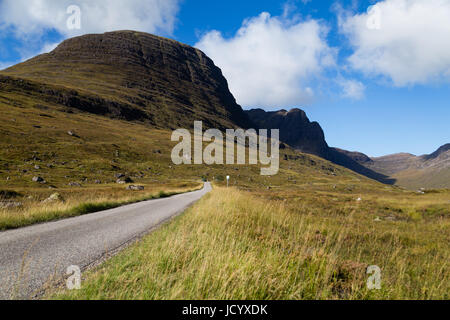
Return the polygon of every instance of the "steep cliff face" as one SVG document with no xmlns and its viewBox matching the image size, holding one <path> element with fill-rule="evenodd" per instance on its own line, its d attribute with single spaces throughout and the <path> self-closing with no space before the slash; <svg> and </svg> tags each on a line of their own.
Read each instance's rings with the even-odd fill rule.
<svg viewBox="0 0 450 320">
<path fill-rule="evenodd" d="M 328 146 L 325 140 L 324 132 L 317 122 L 310 122 L 305 112 L 299 109 L 293 109 L 289 111 L 283 110 L 275 112 L 266 112 L 261 109 L 255 109 L 246 112 L 253 123 L 259 128 L 276 129 L 280 129 L 280 140 L 288 144 L 294 148 L 300 151 L 317 155 L 322 156 L 326 154 Z"/>
<path fill-rule="evenodd" d="M 383 174 L 376 172 L 371 169 L 366 167 L 359 162 L 370 161 L 370 158 L 362 154 L 329 147 L 325 139 L 324 133 L 320 125 L 316 122 L 311 122 L 307 117 L 305 112 L 299 109 L 293 109 L 290 111 L 282 110 L 274 112 L 266 112 L 260 109 L 254 109 L 246 112 L 252 122 L 259 128 L 276 129 L 280 129 L 280 140 L 285 143 L 298 150 L 307 153 L 313 154 L 354 171 L 358 173 L 387 184 L 392 184 L 396 181 Z"/>
<path fill-rule="evenodd" d="M 204 53 L 199 50 L 172 40 L 144 33 L 129 31 L 121 31 L 102 34 L 87 35 L 66 40 L 53 51 L 39 56 L 1 72 L 5 76 L 0 79 L 10 90 L 29 95 L 40 95 L 45 100 L 63 104 L 68 107 L 98 114 L 103 113 L 109 116 L 130 119 L 126 115 L 135 112 L 136 116 L 131 118 L 144 120 L 156 126 L 167 128 L 192 127 L 194 120 L 203 120 L 206 126 L 222 128 L 251 126 L 247 117 L 228 89 L 228 84 L 221 71 Z M 103 106 L 107 106 L 106 111 L 98 110 Z"/>
</svg>

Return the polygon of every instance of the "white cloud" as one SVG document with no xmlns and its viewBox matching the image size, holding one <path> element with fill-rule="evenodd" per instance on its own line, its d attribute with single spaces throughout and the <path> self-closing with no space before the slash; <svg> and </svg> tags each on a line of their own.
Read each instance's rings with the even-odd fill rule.
<svg viewBox="0 0 450 320">
<path fill-rule="evenodd" d="M 54 50 L 59 44 L 59 42 L 55 42 L 57 43 L 46 43 L 42 48 L 42 49 L 39 54 L 48 53 Z"/>
<path fill-rule="evenodd" d="M 450 81 L 450 0 L 386 0 L 376 3 L 376 9 L 368 13 L 355 15 L 344 13 L 340 18 L 340 29 L 348 38 L 355 51 L 349 58 L 350 66 L 370 76 L 383 76 L 388 78 L 397 86 L 405 86 L 417 84 L 424 84 L 436 81 Z"/>
<path fill-rule="evenodd" d="M 342 95 L 344 98 L 348 98 L 354 100 L 359 100 L 363 98 L 364 98 L 365 89 L 366 89 L 365 85 L 359 81 L 355 80 L 347 79 L 341 79 L 337 81 L 339 85 L 342 89 Z"/>
<path fill-rule="evenodd" d="M 160 32 L 170 34 L 173 30 L 178 10 L 178 0 L 94 0 L 57 0 L 1 0 L 0 5 L 0 29 L 12 28 L 18 36 L 29 38 L 53 29 L 65 36 L 70 36 L 89 33 L 99 33 L 117 30 L 129 29 L 154 33 Z M 70 15 L 67 11 L 68 6 L 76 4 L 81 10 L 81 30 L 68 30 L 66 22 Z"/>
<path fill-rule="evenodd" d="M 326 38 L 328 30 L 316 20 L 300 21 L 296 18 L 290 19 L 285 16 L 279 17 L 271 17 L 269 13 L 263 13 L 257 17 L 245 20 L 242 26 L 234 37 L 228 39 L 223 37 L 219 31 L 211 31 L 204 35 L 196 45 L 215 61 L 222 70 L 229 82 L 230 88 L 239 103 L 244 106 L 253 106 L 269 108 L 275 108 L 287 106 L 297 106 L 310 101 L 314 94 L 312 83 L 315 77 L 320 75 L 325 67 L 335 65 L 334 50 L 327 45 Z"/>
</svg>

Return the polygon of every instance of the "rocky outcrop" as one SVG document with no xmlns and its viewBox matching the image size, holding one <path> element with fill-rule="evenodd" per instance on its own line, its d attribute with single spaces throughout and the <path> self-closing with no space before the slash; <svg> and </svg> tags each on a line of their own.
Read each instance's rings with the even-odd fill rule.
<svg viewBox="0 0 450 320">
<path fill-rule="evenodd" d="M 144 33 L 131 31 L 119 31 L 102 34 L 86 35 L 66 40 L 50 53 L 41 55 L 1 72 L 0 81 L 0 90 L 7 90 L 18 94 L 31 95 L 44 101 L 64 106 L 71 110 L 93 113 L 133 121 L 143 121 L 154 126 L 166 128 L 193 127 L 193 120 L 203 120 L 205 127 L 224 128 L 232 128 L 238 126 L 245 128 L 250 126 L 248 118 L 229 91 L 228 84 L 221 71 L 204 53 L 199 50 L 172 40 Z"/>
<path fill-rule="evenodd" d="M 289 111 L 283 110 L 275 112 L 266 112 L 261 109 L 254 109 L 246 112 L 250 119 L 258 128 L 269 129 L 280 129 L 280 140 L 294 148 L 300 151 L 321 156 L 325 155 L 328 148 L 322 128 L 317 122 L 310 122 L 305 112 L 299 109 L 293 109 Z"/>
<path fill-rule="evenodd" d="M 293 109 L 290 111 L 282 110 L 274 112 L 266 112 L 261 109 L 253 109 L 246 112 L 250 119 L 257 128 L 276 129 L 280 129 L 280 140 L 297 150 L 307 153 L 316 155 L 339 165 L 343 166 L 360 174 L 387 184 L 392 184 L 396 181 L 381 173 L 376 172 L 362 165 L 358 160 L 370 162 L 370 158 L 362 154 L 329 147 L 325 139 L 324 133 L 320 125 L 316 122 L 311 122 L 307 117 L 305 112 L 299 109 Z"/>
</svg>

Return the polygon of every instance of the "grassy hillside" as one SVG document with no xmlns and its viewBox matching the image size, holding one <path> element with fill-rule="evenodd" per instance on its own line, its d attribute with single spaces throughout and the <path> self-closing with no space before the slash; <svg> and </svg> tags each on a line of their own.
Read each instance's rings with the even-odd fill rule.
<svg viewBox="0 0 450 320">
<path fill-rule="evenodd" d="M 153 196 L 160 191 L 171 192 L 197 188 L 202 179 L 222 181 L 227 174 L 232 177 L 231 184 L 247 188 L 258 186 L 264 188 L 277 188 L 283 185 L 307 185 L 311 183 L 331 183 L 338 176 L 341 182 L 351 184 L 362 181 L 375 188 L 383 188 L 383 186 L 316 157 L 298 153 L 289 149 L 282 150 L 281 172 L 275 177 L 261 177 L 259 166 L 173 166 L 170 156 L 174 143 L 170 141 L 172 131 L 156 129 L 145 124 L 130 122 L 82 112 L 67 113 L 58 109 L 58 105 L 49 105 L 45 109 L 36 105 L 36 99 L 26 99 L 7 92 L 0 92 L 0 110 L 3 116 L 0 121 L 0 229 L 14 228 L 32 223 L 80 214 L 85 211 L 75 208 L 86 203 L 106 203 L 110 205 Z M 125 191 L 127 185 L 117 184 L 119 174 L 132 178 L 133 184 L 145 186 L 145 191 Z M 45 202 L 53 193 L 59 193 L 63 201 Z M 41 177 L 46 183 L 33 182 L 34 177 Z"/>
<path fill-rule="evenodd" d="M 224 186 L 224 175 L 231 175 L 231 188 L 225 192 L 220 188 L 181 217 L 88 275 L 81 292 L 61 293 L 57 298 L 150 298 L 154 299 L 171 298 L 284 298 L 288 299 L 369 298 L 448 298 L 449 269 L 448 258 L 450 195 L 446 190 L 420 194 L 381 184 L 316 157 L 296 152 L 288 148 L 281 151 L 281 169 L 278 175 L 271 177 L 260 176 L 259 166 L 173 166 L 169 155 L 174 143 L 170 142 L 171 131 L 153 128 L 144 124 L 129 122 L 81 112 L 67 113 L 51 105 L 47 108 L 36 107 L 36 100 L 16 99 L 20 104 L 5 103 L 12 95 L 2 92 L 1 98 L 0 187 L 2 203 L 21 203 L 21 207 L 1 209 L 0 224 L 4 229 L 90 212 L 91 207 L 98 209 L 156 196 L 162 191 L 180 191 L 197 188 L 203 177 L 215 181 L 217 187 Z M 365 290 L 365 267 L 370 264 L 379 265 L 383 269 L 384 289 L 376 292 Z M 145 186 L 146 190 L 137 192 L 125 190 L 125 185 L 115 183 L 118 172 L 131 177 L 135 184 Z M 44 203 L 46 199 L 57 191 L 66 202 Z M 31 181 L 34 176 L 41 176 L 48 183 L 42 184 Z M 75 182 L 81 186 L 69 186 Z"/>
<path fill-rule="evenodd" d="M 421 188 L 427 188 L 431 189 L 436 188 L 450 188 L 450 167 L 437 170 L 432 169 L 434 168 L 428 168 L 420 170 L 410 169 L 396 173 L 391 176 L 397 180 L 397 184 L 413 190 L 417 190 Z"/>
<path fill-rule="evenodd" d="M 114 118 L 145 122 L 159 128 L 193 127 L 192 119 L 203 120 L 208 127 L 218 128 L 249 127 L 248 118 L 229 91 L 228 84 L 221 71 L 204 53 L 199 50 L 172 40 L 145 33 L 130 31 L 118 31 L 109 33 L 87 35 L 66 40 L 50 53 L 41 55 L 0 72 L 0 91 L 7 91 L 30 97 L 35 97 L 48 103 L 56 103 L 69 110 L 80 110 L 96 114 L 102 114 Z"/>
<path fill-rule="evenodd" d="M 101 35 L 94 35 L 68 40 L 52 53 L 40 56 L 0 73 L 0 231 L 46 221 L 78 215 L 129 203 L 199 188 L 204 180 L 214 181 L 216 189 L 187 213 L 91 273 L 80 292 L 62 293 L 57 298 L 176 298 L 322 299 L 335 298 L 448 298 L 448 279 L 450 194 L 448 190 L 430 190 L 420 194 L 382 184 L 320 158 L 285 147 L 281 151 L 280 172 L 274 176 L 260 176 L 260 166 L 230 165 L 173 165 L 170 152 L 176 143 L 171 142 L 172 129 L 192 127 L 194 120 L 203 120 L 206 127 L 228 128 L 247 125 L 247 118 L 233 98 L 219 69 L 199 51 L 167 39 L 127 31 Z M 384 285 L 382 291 L 367 291 L 364 286 L 365 269 L 368 264 L 378 264 L 383 270 Z M 131 185 L 143 186 L 145 190 L 133 191 L 125 189 Z M 226 175 L 231 175 L 230 189 L 224 189 Z"/>
<path fill-rule="evenodd" d="M 352 157 L 362 165 L 374 171 L 381 173 L 394 179 L 396 184 L 400 186 L 415 190 L 422 188 L 450 188 L 450 143 L 441 147 L 435 152 L 429 155 L 416 156 L 412 154 L 404 153 L 395 154 L 371 159 L 363 154 L 357 153 L 353 153 Z"/>
<path fill-rule="evenodd" d="M 46 297 L 54 299 L 448 299 L 450 290 L 449 242 L 450 220 L 448 193 L 434 193 L 420 197 L 410 192 L 389 193 L 381 191 L 365 190 L 361 192 L 334 189 L 324 185 L 315 185 L 308 188 L 284 187 L 274 191 L 255 189 L 251 192 L 217 187 L 213 192 L 180 217 L 96 269 L 85 274 L 81 291 L 61 291 Z M 371 291 L 366 288 L 367 275 L 366 270 L 369 265 L 378 265 L 382 271 L 382 289 Z M 362 201 L 356 201 L 356 196 L 362 196 Z"/>
</svg>

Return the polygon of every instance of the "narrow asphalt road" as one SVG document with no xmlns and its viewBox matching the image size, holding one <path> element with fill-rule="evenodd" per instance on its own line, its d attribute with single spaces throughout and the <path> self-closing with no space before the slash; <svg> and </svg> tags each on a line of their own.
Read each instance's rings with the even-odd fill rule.
<svg viewBox="0 0 450 320">
<path fill-rule="evenodd" d="M 142 202 L 100 212 L 54 222 L 36 225 L 15 230 L 0 232 L 0 299 L 26 299 L 31 298 L 43 288 L 52 277 L 61 279 L 70 265 L 79 266 L 82 270 L 105 257 L 109 253 L 113 252 L 150 231 L 153 228 L 183 211 L 211 190 L 211 185 L 207 182 L 202 190 L 178 195 L 168 198 Z"/>
</svg>

